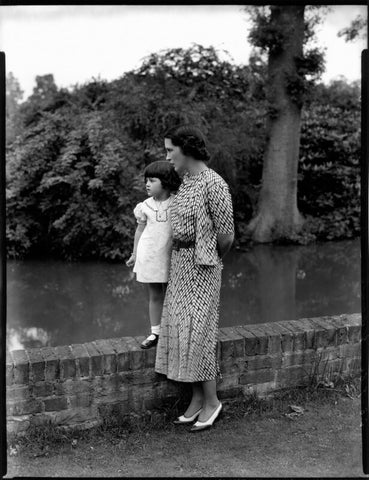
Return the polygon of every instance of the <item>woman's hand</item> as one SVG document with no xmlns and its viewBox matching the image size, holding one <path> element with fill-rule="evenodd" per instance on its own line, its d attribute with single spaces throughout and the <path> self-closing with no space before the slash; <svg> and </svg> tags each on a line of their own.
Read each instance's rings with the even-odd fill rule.
<svg viewBox="0 0 369 480">
<path fill-rule="evenodd" d="M 232 234 L 218 234 L 217 239 L 217 247 L 218 253 L 220 258 L 223 259 L 230 249 L 233 243 L 234 239 L 234 235 Z"/>
<path fill-rule="evenodd" d="M 133 252 L 130 257 L 126 262 L 126 264 L 128 267 L 132 267 L 135 265 L 136 257 L 136 256 Z"/>
</svg>

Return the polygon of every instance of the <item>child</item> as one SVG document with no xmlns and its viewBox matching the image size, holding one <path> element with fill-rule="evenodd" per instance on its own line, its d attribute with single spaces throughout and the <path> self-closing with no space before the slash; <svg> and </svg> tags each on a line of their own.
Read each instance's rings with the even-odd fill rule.
<svg viewBox="0 0 369 480">
<path fill-rule="evenodd" d="M 169 270 L 172 244 L 172 231 L 170 221 L 170 211 L 174 193 L 180 185 L 180 178 L 168 161 L 155 161 L 147 166 L 144 172 L 146 188 L 149 198 L 135 207 L 134 212 L 138 224 L 135 234 L 133 252 L 126 265 L 130 267 L 134 266 L 133 270 L 136 274 L 137 281 L 148 284 L 149 300 L 149 314 L 151 326 L 151 333 L 142 343 L 140 347 L 146 349 L 157 345 L 160 329 L 160 323 Z"/>
</svg>

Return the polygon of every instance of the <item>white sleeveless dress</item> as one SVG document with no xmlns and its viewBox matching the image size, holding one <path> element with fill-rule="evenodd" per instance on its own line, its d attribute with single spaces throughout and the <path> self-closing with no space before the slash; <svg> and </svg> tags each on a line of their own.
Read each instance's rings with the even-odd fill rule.
<svg viewBox="0 0 369 480">
<path fill-rule="evenodd" d="M 139 240 L 137 247 L 136 261 L 133 270 L 136 274 L 137 281 L 144 283 L 167 283 L 170 265 L 172 246 L 172 231 L 170 219 L 171 207 L 173 199 L 173 194 L 168 199 L 162 202 L 156 202 L 151 196 L 136 206 L 133 212 L 139 224 L 144 224 L 145 228 Z"/>
</svg>

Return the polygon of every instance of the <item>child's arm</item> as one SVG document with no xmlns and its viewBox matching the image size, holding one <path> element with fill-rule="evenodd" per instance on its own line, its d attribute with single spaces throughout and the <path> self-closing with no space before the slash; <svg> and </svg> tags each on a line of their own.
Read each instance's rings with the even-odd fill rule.
<svg viewBox="0 0 369 480">
<path fill-rule="evenodd" d="M 127 260 L 126 264 L 129 268 L 130 267 L 134 266 L 136 260 L 137 246 L 140 238 L 144 230 L 146 225 L 140 222 L 137 226 L 135 233 L 133 251 L 129 259 Z"/>
</svg>

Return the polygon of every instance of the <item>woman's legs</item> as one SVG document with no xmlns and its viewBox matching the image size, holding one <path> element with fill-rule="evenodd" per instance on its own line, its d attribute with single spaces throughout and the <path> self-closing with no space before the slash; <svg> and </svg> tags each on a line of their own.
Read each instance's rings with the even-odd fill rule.
<svg viewBox="0 0 369 480">
<path fill-rule="evenodd" d="M 202 407 L 203 403 L 203 391 L 201 382 L 195 382 L 197 383 L 192 383 L 192 398 L 190 403 L 185 413 L 184 414 L 185 417 L 190 417 L 192 416 Z"/>
<path fill-rule="evenodd" d="M 217 396 L 216 385 L 216 380 L 192 383 L 192 398 L 190 403 L 187 409 L 184 414 L 185 417 L 190 417 L 196 413 L 200 408 L 203 408 L 197 420 L 204 422 L 208 420 L 214 412 L 219 405 L 219 400 Z"/>
<path fill-rule="evenodd" d="M 208 420 L 214 412 L 219 405 L 220 402 L 217 396 L 216 385 L 216 379 L 212 380 L 201 382 L 203 394 L 203 401 L 202 410 L 198 418 L 199 422 L 204 422 Z"/>
</svg>

